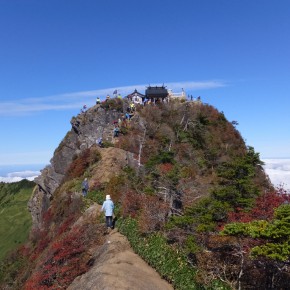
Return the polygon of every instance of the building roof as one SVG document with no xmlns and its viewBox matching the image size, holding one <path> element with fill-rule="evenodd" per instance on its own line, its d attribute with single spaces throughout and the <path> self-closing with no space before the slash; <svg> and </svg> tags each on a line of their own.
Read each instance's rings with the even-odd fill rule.
<svg viewBox="0 0 290 290">
<path fill-rule="evenodd" d="M 143 98 L 146 96 L 142 94 L 135 89 L 134 92 L 126 96 L 127 97 L 131 97 L 138 96 L 142 98 Z"/>
<path fill-rule="evenodd" d="M 168 95 L 168 90 L 164 87 L 166 86 L 156 86 L 154 87 L 150 86 L 146 88 L 145 94 L 147 98 L 152 98 L 167 97 Z"/>
</svg>

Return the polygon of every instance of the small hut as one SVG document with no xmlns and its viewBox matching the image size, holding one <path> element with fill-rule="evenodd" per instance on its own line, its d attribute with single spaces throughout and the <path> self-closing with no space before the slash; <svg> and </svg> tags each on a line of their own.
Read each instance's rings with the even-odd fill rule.
<svg viewBox="0 0 290 290">
<path fill-rule="evenodd" d="M 129 100 L 136 104 L 143 104 L 143 103 L 145 99 L 145 95 L 142 94 L 135 89 L 134 92 L 126 96 Z"/>
</svg>

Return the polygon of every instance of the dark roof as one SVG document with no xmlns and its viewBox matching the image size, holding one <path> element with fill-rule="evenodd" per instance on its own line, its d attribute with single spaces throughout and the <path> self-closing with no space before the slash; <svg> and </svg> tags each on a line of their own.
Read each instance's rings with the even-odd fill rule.
<svg viewBox="0 0 290 290">
<path fill-rule="evenodd" d="M 154 86 L 156 87 L 148 86 L 145 92 L 146 97 L 151 98 L 157 97 L 155 98 L 162 97 L 167 97 L 168 95 L 168 90 L 164 87 L 166 86 Z"/>
</svg>

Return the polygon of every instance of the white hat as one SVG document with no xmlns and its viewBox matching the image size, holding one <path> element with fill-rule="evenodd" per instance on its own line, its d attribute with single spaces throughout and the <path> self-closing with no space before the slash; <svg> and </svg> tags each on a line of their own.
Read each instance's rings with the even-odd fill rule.
<svg viewBox="0 0 290 290">
<path fill-rule="evenodd" d="M 110 195 L 106 195 L 106 200 L 110 200 L 111 199 Z"/>
</svg>

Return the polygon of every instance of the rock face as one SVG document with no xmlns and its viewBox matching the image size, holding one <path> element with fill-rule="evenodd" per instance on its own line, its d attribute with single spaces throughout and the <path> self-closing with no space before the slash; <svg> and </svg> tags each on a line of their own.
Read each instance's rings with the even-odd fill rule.
<svg viewBox="0 0 290 290">
<path fill-rule="evenodd" d="M 86 149 L 91 147 L 99 137 L 103 137 L 103 141 L 114 142 L 113 135 L 114 121 L 121 117 L 122 113 L 115 110 L 106 110 L 97 105 L 71 119 L 72 128 L 66 135 L 56 150 L 50 162 L 51 164 L 41 171 L 41 175 L 34 180 L 38 187 L 34 192 L 32 197 L 28 203 L 28 207 L 32 215 L 33 228 L 37 228 L 40 226 L 42 213 L 47 210 L 50 204 L 50 201 L 55 191 L 62 181 L 68 167 L 72 161 L 75 155 Z"/>
<path fill-rule="evenodd" d="M 147 264 L 136 254 L 132 250 L 127 239 L 115 230 L 107 236 L 106 243 L 94 253 L 94 259 L 97 261 L 88 272 L 81 276 L 77 277 L 67 289 L 70 290 L 130 290 L 173 290 L 172 286 L 164 280 L 162 280 L 158 273 Z"/>
</svg>

